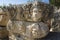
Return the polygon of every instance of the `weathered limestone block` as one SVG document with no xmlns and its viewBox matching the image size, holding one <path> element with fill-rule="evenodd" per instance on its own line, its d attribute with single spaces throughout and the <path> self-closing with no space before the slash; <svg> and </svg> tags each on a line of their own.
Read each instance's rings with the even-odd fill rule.
<svg viewBox="0 0 60 40">
<path fill-rule="evenodd" d="M 47 20 L 52 17 L 53 11 L 53 6 L 51 6 L 51 5 L 38 2 L 34 2 L 31 4 L 27 5 L 28 7 L 26 7 L 25 5 L 25 10 L 24 14 L 26 19 L 28 21 L 40 21 L 42 19 Z M 26 15 L 28 15 L 27 18 L 26 17 Z M 26 9 L 28 8 L 29 10 Z M 29 7 L 29 6 L 30 6 L 31 7 Z M 52 10 L 51 11 L 51 9 L 52 9 Z M 25 13 L 26 13 L 26 14 L 25 15 Z"/>
<path fill-rule="evenodd" d="M 32 22 L 20 21 L 9 21 L 8 25 L 7 26 L 7 30 L 13 34 L 13 35 L 18 34 L 22 36 L 25 40 L 30 39 L 31 40 L 32 37 L 32 39 L 37 38 L 41 38 L 46 36 L 49 32 L 49 27 L 47 26 L 48 25 L 42 22 L 36 22 L 38 23 Z"/>
<path fill-rule="evenodd" d="M 8 30 L 10 35 L 9 36 L 10 39 L 15 40 L 17 40 L 18 39 L 16 35 L 17 35 L 17 34 L 21 36 L 21 37 L 18 38 L 22 38 L 24 40 L 34 40 L 34 38 L 40 38 L 45 37 L 49 32 L 49 27 L 50 29 L 49 25 L 50 27 L 50 22 L 52 17 L 53 9 L 53 7 L 47 4 L 42 3 L 35 1 L 37 2 L 34 2 L 30 4 L 19 7 L 16 6 L 16 8 L 12 7 L 8 9 L 9 12 L 11 17 L 10 18 L 9 22 L 7 24 L 7 30 Z M 51 9 L 52 9 L 52 10 L 51 11 Z M 11 37 L 12 37 L 13 38 L 11 38 Z"/>
<path fill-rule="evenodd" d="M 18 20 L 31 21 L 41 21 L 42 19 L 45 20 L 51 19 L 53 11 L 53 6 L 51 6 L 48 4 L 46 4 L 38 2 L 35 3 L 35 2 L 32 3 L 20 6 L 16 6 L 16 8 L 12 7 L 8 9 L 9 13 L 10 11 L 11 19 Z M 51 9 L 52 9 L 52 10 L 51 11 Z"/>
<path fill-rule="evenodd" d="M 8 24 L 7 25 L 7 30 L 8 30 L 14 33 L 20 33 L 18 34 L 22 33 L 21 34 L 25 32 L 25 27 L 23 23 L 25 22 L 19 21 L 13 21 L 13 22 L 9 20 Z"/>
</svg>

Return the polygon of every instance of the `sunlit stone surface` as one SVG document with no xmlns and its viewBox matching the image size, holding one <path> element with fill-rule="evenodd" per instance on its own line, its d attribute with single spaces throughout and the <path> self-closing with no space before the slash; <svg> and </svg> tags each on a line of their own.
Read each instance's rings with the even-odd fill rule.
<svg viewBox="0 0 60 40">
<path fill-rule="evenodd" d="M 31 22 L 19 21 L 12 21 L 11 23 L 11 20 L 7 26 L 8 31 L 11 32 L 12 32 L 13 36 L 15 32 L 17 34 L 18 34 L 24 37 L 25 40 L 25 37 L 32 38 L 41 38 L 45 36 L 49 33 L 49 29 L 47 25 L 48 24 L 46 24 L 42 22 L 41 22 L 37 23 L 39 22 L 35 23 Z"/>
<path fill-rule="evenodd" d="M 23 4 L 20 8 L 20 6 L 16 6 L 16 8 L 14 7 L 9 8 L 8 11 L 10 14 L 10 18 L 7 24 L 7 29 L 9 32 L 9 39 L 12 40 L 19 40 L 17 39 L 21 38 L 21 40 L 34 40 L 36 38 L 42 38 L 46 36 L 47 35 L 48 35 L 50 28 L 49 30 L 50 26 L 50 23 L 52 15 L 51 16 L 53 8 L 51 11 L 51 9 L 52 7 L 50 5 L 38 2 L 38 1 L 28 4 L 24 5 Z M 51 7 L 51 8 L 50 9 L 50 7 Z M 13 9 L 12 10 L 12 8 L 13 8 Z M 50 12 L 50 13 L 49 14 L 49 12 Z"/>
</svg>

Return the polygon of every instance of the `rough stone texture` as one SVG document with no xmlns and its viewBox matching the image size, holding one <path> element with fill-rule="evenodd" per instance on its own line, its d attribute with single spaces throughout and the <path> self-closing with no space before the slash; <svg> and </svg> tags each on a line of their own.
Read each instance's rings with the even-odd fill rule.
<svg viewBox="0 0 60 40">
<path fill-rule="evenodd" d="M 53 11 L 53 6 L 51 6 L 47 4 L 41 3 L 36 1 L 36 2 L 34 2 L 30 4 L 23 5 L 22 7 L 19 7 L 19 10 L 17 6 L 14 7 L 8 8 L 8 11 L 10 13 L 10 19 L 7 25 L 7 29 L 9 31 L 9 40 L 17 40 L 17 36 L 16 35 L 20 35 L 23 40 L 34 40 L 34 38 L 42 38 L 42 37 L 45 37 L 49 33 L 49 29 L 50 27 L 49 27 L 50 26 L 50 21 L 51 21 L 52 15 L 53 12 L 52 12 Z M 52 11 L 51 10 L 52 9 Z M 19 11 L 20 10 L 20 11 Z"/>
<path fill-rule="evenodd" d="M 35 23 L 37 22 L 33 23 L 35 22 L 29 22 L 21 21 L 10 21 L 7 26 L 7 30 L 10 32 L 11 38 L 15 38 L 17 36 L 14 36 L 18 34 L 22 36 L 25 40 L 26 40 L 30 39 L 28 40 L 33 40 L 30 38 L 41 38 L 45 36 L 49 33 L 49 29 L 47 24 L 40 22 Z M 24 38 L 29 38 L 27 39 Z M 12 33 L 12 34 L 11 35 L 11 33 Z M 16 38 L 16 40 L 17 40 L 17 39 Z"/>
<path fill-rule="evenodd" d="M 8 16 L 5 18 L 10 17 L 8 18 L 9 22 L 8 21 L 3 21 L 6 22 L 6 23 L 4 23 L 6 27 L 6 24 L 8 22 L 7 27 L 8 32 L 9 30 L 9 36 L 10 40 L 17 40 L 15 35 L 17 34 L 21 35 L 21 38 L 25 40 L 33 40 L 33 38 L 41 38 L 45 36 L 49 33 L 50 24 L 53 12 L 53 6 L 51 6 L 51 5 L 40 2 L 36 2 L 38 1 L 28 4 L 20 6 L 15 5 L 17 6 L 13 6 L 5 7 L 7 8 L 3 9 L 4 11 L 2 12 L 6 13 L 4 12 L 8 13 Z M 1 21 L 2 23 L 4 22 L 2 21 Z M 52 9 L 52 10 L 51 11 L 51 9 Z M 7 11 L 6 12 L 6 10 L 7 10 Z M 4 15 L 4 17 L 5 17 L 5 16 Z M 10 19 L 10 20 L 9 21 L 9 19 Z M 17 21 L 17 22 L 16 23 L 16 21 Z M 20 21 L 20 22 L 19 23 L 19 21 Z M 34 24 L 34 22 L 35 22 L 35 23 Z M 41 24 L 41 22 L 42 22 L 42 23 Z M 40 25 L 40 26 L 39 27 L 39 25 Z M 47 26 L 46 27 L 46 25 L 47 25 Z M 41 36 L 41 34 L 42 34 L 42 35 Z M 25 39 L 25 37 L 26 37 L 26 38 Z"/>
<path fill-rule="evenodd" d="M 59 38 L 60 36 L 59 35 L 60 35 L 60 33 L 56 33 L 56 31 L 60 32 L 60 13 L 59 13 L 60 11 L 59 10 L 58 11 L 56 9 L 55 14 L 53 15 L 54 9 L 53 9 L 53 6 L 50 5 L 48 4 L 46 4 L 41 2 L 33 2 L 33 3 L 29 3 L 29 4 L 28 3 L 24 5 L 19 5 L 17 6 L 16 4 L 15 6 L 13 5 L 13 6 L 9 6 L 9 7 L 3 8 L 3 12 L 0 12 L 0 14 L 2 13 L 5 13 L 8 14 L 8 16 L 5 15 L 6 14 L 0 15 L 1 18 L 0 18 L 0 24 L 1 26 L 5 26 L 6 27 L 6 24 L 8 25 L 7 30 L 3 28 L 0 29 L 0 38 L 2 38 L 2 37 L 6 37 L 6 35 L 8 34 L 7 32 L 7 30 L 9 31 L 9 40 L 35 40 L 33 38 L 39 38 L 40 37 L 41 38 L 41 36 L 43 37 L 46 36 L 45 38 L 42 38 L 42 39 L 37 39 L 37 40 L 60 40 L 60 38 Z M 54 23 L 53 26 L 52 26 L 54 29 L 53 31 L 55 31 L 55 33 L 49 33 L 49 31 L 46 31 L 49 30 L 48 28 L 51 28 L 49 26 L 51 26 L 51 23 L 50 23 L 51 22 L 52 15 L 54 16 Z M 45 27 L 45 23 L 46 25 L 49 25 Z M 4 38 L 0 40 L 5 40 Z M 10 19 L 11 21 L 8 22 L 8 21 Z M 25 22 L 22 22 L 22 21 L 25 21 Z M 7 22 L 9 23 L 7 24 Z M 42 26 L 41 24 L 43 24 Z M 41 26 L 39 26 L 40 24 Z M 39 34 L 38 36 L 37 34 Z M 43 34 L 42 36 L 41 34 Z M 0 10 L 1 11 L 1 9 Z M 7 19 L 7 18 L 9 18 Z M 11 22 L 13 22 L 11 23 Z M 34 22 L 36 22 L 34 23 Z M 41 28 L 43 28 L 41 29 Z M 42 31 L 42 30 L 44 30 Z M 34 34 L 36 34 L 34 35 Z M 42 22 L 42 23 L 41 23 Z M 4 29 L 4 30 L 3 29 Z M 48 33 L 49 33 L 49 34 Z M 32 35 L 31 34 L 32 34 Z M 47 34 L 48 34 L 48 35 Z M 40 35 L 40 36 L 39 36 Z M 47 35 L 47 36 L 46 35 Z M 7 39 L 6 40 L 7 40 Z"/>
<path fill-rule="evenodd" d="M 53 28 L 53 31 L 58 32 L 60 32 L 60 9 L 56 10 L 56 12 L 54 14 L 53 20 L 54 19 L 52 26 Z"/>
</svg>

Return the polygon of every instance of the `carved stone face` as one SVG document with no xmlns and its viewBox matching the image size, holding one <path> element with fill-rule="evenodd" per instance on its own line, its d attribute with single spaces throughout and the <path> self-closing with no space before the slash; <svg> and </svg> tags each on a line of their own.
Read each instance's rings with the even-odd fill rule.
<svg viewBox="0 0 60 40">
<path fill-rule="evenodd" d="M 32 18 L 33 21 L 39 21 L 37 20 L 41 19 L 42 15 L 41 9 L 40 9 L 36 7 L 36 8 L 33 9 Z"/>
<path fill-rule="evenodd" d="M 39 5 L 39 3 L 40 2 L 36 1 L 33 3 L 33 7 L 32 18 L 33 21 L 37 21 L 41 19 L 42 15 L 42 11 Z"/>
<path fill-rule="evenodd" d="M 24 23 L 28 25 L 26 26 L 27 30 L 26 28 L 27 36 L 29 36 L 33 38 L 41 38 L 47 35 L 49 31 L 49 29 L 47 25 L 47 24 L 41 22 L 39 23 Z"/>
</svg>

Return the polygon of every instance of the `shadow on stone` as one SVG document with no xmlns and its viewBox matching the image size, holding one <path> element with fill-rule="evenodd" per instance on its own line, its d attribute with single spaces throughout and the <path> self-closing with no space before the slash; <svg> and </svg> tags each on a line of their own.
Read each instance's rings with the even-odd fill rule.
<svg viewBox="0 0 60 40">
<path fill-rule="evenodd" d="M 39 39 L 34 39 L 37 40 L 60 40 L 60 32 L 50 32 L 45 38 Z"/>
</svg>

